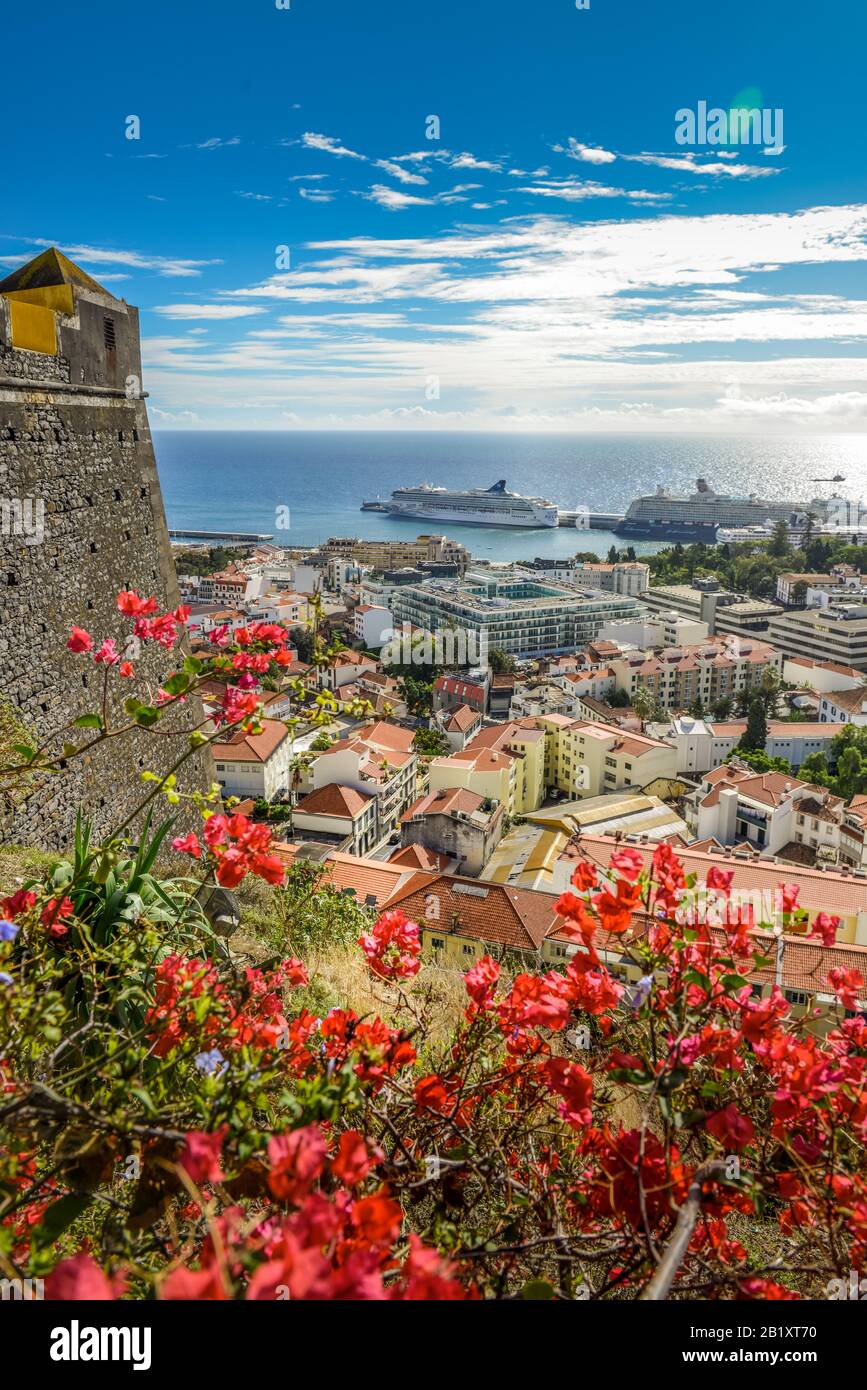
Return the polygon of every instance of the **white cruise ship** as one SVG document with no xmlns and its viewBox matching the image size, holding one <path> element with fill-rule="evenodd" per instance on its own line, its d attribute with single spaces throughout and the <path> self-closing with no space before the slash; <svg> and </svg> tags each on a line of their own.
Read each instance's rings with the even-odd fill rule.
<svg viewBox="0 0 867 1390">
<path fill-rule="evenodd" d="M 558 526 L 558 508 L 548 500 L 536 497 L 526 497 L 507 491 L 505 480 L 500 480 L 490 488 L 455 491 L 425 483 L 419 486 L 394 490 L 386 509 L 390 515 L 417 518 L 422 520 L 502 527 L 544 528 Z"/>
</svg>

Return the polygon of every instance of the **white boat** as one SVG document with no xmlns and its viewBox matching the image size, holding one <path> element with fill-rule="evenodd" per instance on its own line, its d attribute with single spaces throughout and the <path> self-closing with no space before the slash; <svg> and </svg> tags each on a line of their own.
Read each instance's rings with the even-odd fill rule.
<svg viewBox="0 0 867 1390">
<path fill-rule="evenodd" d="M 506 490 L 505 480 L 500 480 L 490 488 L 456 491 L 426 483 L 419 486 L 394 490 L 387 508 L 390 516 L 409 517 L 434 522 L 502 527 L 544 528 L 558 526 L 558 507 L 547 500 L 537 497 L 526 497 Z"/>
</svg>

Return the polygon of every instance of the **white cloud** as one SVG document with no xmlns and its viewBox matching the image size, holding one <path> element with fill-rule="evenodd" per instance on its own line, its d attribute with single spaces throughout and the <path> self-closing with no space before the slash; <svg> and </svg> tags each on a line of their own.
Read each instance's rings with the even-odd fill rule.
<svg viewBox="0 0 867 1390">
<path fill-rule="evenodd" d="M 304 132 L 301 138 L 303 143 L 306 147 L 315 149 L 332 154 L 339 157 L 347 157 L 358 160 L 365 161 L 365 156 L 341 144 L 338 138 L 312 132 Z"/>
<path fill-rule="evenodd" d="M 556 152 L 567 154 L 570 158 L 598 165 L 611 163 L 615 161 L 617 157 L 614 153 L 600 147 L 594 147 L 583 144 L 570 135 L 567 146 L 556 145 L 552 147 Z"/>
<path fill-rule="evenodd" d="M 449 162 L 450 167 L 455 169 L 462 168 L 484 170 L 498 173 L 502 168 L 502 163 L 480 160 L 470 153 L 464 152 L 451 158 Z"/>
<path fill-rule="evenodd" d="M 300 197 L 309 201 L 320 203 L 327 203 L 333 201 L 334 194 L 325 190 L 315 189 L 299 188 L 298 192 Z"/>
<path fill-rule="evenodd" d="M 236 190 L 236 196 L 249 200 L 258 201 L 272 201 L 271 195 L 267 195 L 256 192 Z"/>
<path fill-rule="evenodd" d="M 699 161 L 707 156 L 700 156 L 696 153 L 684 153 L 678 156 L 672 156 L 647 153 L 620 156 L 625 160 L 672 170 L 713 177 L 728 177 L 748 179 L 768 177 L 778 174 L 781 170 L 759 166 L 736 163 L 737 156 L 730 162 L 716 163 L 717 155 L 703 163 Z"/>
<path fill-rule="evenodd" d="M 413 206 L 431 204 L 435 199 L 408 194 L 381 184 L 375 184 L 361 196 L 389 210 L 394 211 Z"/>
<path fill-rule="evenodd" d="M 239 137 L 235 136 L 228 139 L 223 139 L 219 137 L 212 137 L 194 146 L 199 149 L 209 150 L 239 145 L 241 142 Z"/>
<path fill-rule="evenodd" d="M 399 163 L 385 159 L 375 160 L 376 167 L 381 168 L 399 181 L 408 184 L 424 185 L 429 182 L 423 175 L 413 173 L 405 168 Z"/>
<path fill-rule="evenodd" d="M 550 198 L 559 198 L 568 201 L 580 201 L 596 198 L 625 198 L 638 202 L 662 203 L 671 199 L 672 194 L 640 190 L 631 190 L 603 185 L 589 180 L 567 179 L 565 180 L 554 180 L 534 185 L 519 186 L 517 191 Z"/>
<path fill-rule="evenodd" d="M 167 305 L 155 306 L 153 311 L 171 319 L 195 319 L 226 320 L 252 316 L 265 311 L 258 307 L 230 304 L 171 304 Z"/>
<path fill-rule="evenodd" d="M 101 265 L 120 264 L 134 270 L 152 270 L 161 276 L 182 278 L 199 276 L 205 267 L 223 264 L 221 259 L 194 260 L 163 256 L 147 255 L 134 251 L 65 243 L 63 239 L 17 238 L 27 245 L 44 248 L 58 246 L 71 260 L 84 262 L 84 268 L 91 267 L 98 278 Z M 25 261 L 30 258 L 25 256 L 20 259 Z"/>
</svg>

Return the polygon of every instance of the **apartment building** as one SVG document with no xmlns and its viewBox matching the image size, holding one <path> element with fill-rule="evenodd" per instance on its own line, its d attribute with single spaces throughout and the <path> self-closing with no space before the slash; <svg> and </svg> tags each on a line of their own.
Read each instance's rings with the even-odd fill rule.
<svg viewBox="0 0 867 1390">
<path fill-rule="evenodd" d="M 376 794 L 370 789 L 328 783 L 314 790 L 298 802 L 293 813 L 294 832 L 340 846 L 346 845 L 354 855 L 363 855 L 373 849 L 379 838 L 379 824 Z"/>
<path fill-rule="evenodd" d="M 718 580 L 709 578 L 696 581 L 695 585 L 660 585 L 650 587 L 642 596 L 643 603 L 654 613 L 670 609 L 689 619 L 706 623 L 710 634 L 731 634 L 747 638 L 766 634 L 770 621 L 783 611 L 780 605 L 723 590 Z"/>
<path fill-rule="evenodd" d="M 686 820 L 691 833 L 699 840 L 712 839 L 723 846 L 746 842 L 764 855 L 772 856 L 797 845 L 809 850 L 818 859 L 837 860 L 846 805 L 843 800 L 822 788 L 785 774 L 773 772 L 758 774 L 748 768 L 730 764 L 705 773 L 698 789 L 686 798 Z"/>
<path fill-rule="evenodd" d="M 432 701 L 434 712 L 455 709 L 461 705 L 468 705 L 473 709 L 484 714 L 487 708 L 492 677 L 491 668 L 474 668 L 461 675 L 442 675 L 434 681 Z"/>
<path fill-rule="evenodd" d="M 483 729 L 460 754 L 432 760 L 429 771 L 431 789 L 461 786 L 504 802 L 510 816 L 536 810 L 551 790 L 576 798 L 591 797 L 632 787 L 641 788 L 665 784 L 676 776 L 676 751 L 670 744 L 611 725 L 549 714 Z"/>
<path fill-rule="evenodd" d="M 288 791 L 291 741 L 286 725 L 276 720 L 266 718 L 261 721 L 263 730 L 258 734 L 246 733 L 239 729 L 212 743 L 211 749 L 215 764 L 216 778 L 226 795 L 274 800 Z"/>
<path fill-rule="evenodd" d="M 852 689 L 829 692 L 822 695 L 819 704 L 819 715 L 821 722 L 836 725 L 852 724 L 858 727 L 867 726 L 867 680 Z"/>
<path fill-rule="evenodd" d="M 609 562 L 585 562 L 577 561 L 569 581 L 583 588 L 597 589 L 622 595 L 636 597 L 643 594 L 649 588 L 650 570 L 646 563 L 639 561 Z"/>
<path fill-rule="evenodd" d="M 639 687 L 647 687 L 666 708 L 686 709 L 699 698 L 705 707 L 714 702 L 760 686 L 763 674 L 769 667 L 780 673 L 782 668 L 782 654 L 767 643 L 749 639 L 731 640 L 716 636 L 694 646 L 668 648 L 655 655 L 640 652 L 626 653 L 610 662 L 615 687 L 633 699 Z"/>
<path fill-rule="evenodd" d="M 425 563 L 457 565 L 462 572 L 471 561 L 470 552 L 461 544 L 443 535 L 421 534 L 414 540 L 382 540 L 341 537 L 331 537 L 317 548 L 319 555 L 326 557 L 350 557 L 356 562 L 380 571 L 393 570 Z"/>
<path fill-rule="evenodd" d="M 352 612 L 353 635 L 366 648 L 378 650 L 391 639 L 393 631 L 393 619 L 390 609 L 384 606 L 367 604 L 360 604 Z"/>
<path fill-rule="evenodd" d="M 709 636 L 707 623 L 684 615 L 674 610 L 662 610 L 650 616 L 629 620 L 620 620 L 604 625 L 600 630 L 599 637 L 614 642 L 621 648 L 630 647 L 646 650 L 662 647 L 689 646 L 704 642 Z"/>
<path fill-rule="evenodd" d="M 677 772 L 691 777 L 720 766 L 735 749 L 746 731 L 746 721 L 709 721 L 685 716 L 673 719 L 669 724 L 659 723 L 650 726 L 650 733 L 674 745 L 677 755 Z M 826 753 L 833 738 L 844 727 L 842 723 L 796 722 L 781 721 L 768 721 L 768 735 L 764 749 L 769 757 L 785 758 L 795 773 L 811 753 Z"/>
<path fill-rule="evenodd" d="M 867 603 L 838 600 L 822 608 L 791 610 L 779 614 L 770 620 L 768 639 L 788 657 L 806 657 L 821 661 L 833 661 L 860 671 L 867 671 Z"/>
<path fill-rule="evenodd" d="M 391 601 L 395 617 L 431 631 L 456 631 L 479 652 L 498 649 L 522 659 L 575 650 L 595 638 L 602 624 L 618 617 L 631 617 L 639 610 L 636 598 L 594 590 L 580 592 L 574 587 L 541 580 L 529 570 L 506 566 L 499 568 L 469 570 L 462 580 L 436 580 L 399 587 Z"/>
<path fill-rule="evenodd" d="M 833 567 L 829 573 L 801 572 L 784 572 L 777 577 L 776 596 L 779 602 L 787 606 L 802 606 L 807 600 L 808 591 L 829 593 L 842 588 L 859 588 L 864 578 L 849 564 L 840 564 Z"/>
<path fill-rule="evenodd" d="M 383 835 L 398 827 L 400 815 L 415 798 L 418 759 L 412 748 L 413 732 L 382 720 L 361 727 L 353 736 L 336 741 L 311 763 L 310 775 L 314 791 L 332 784 L 353 788 L 376 797 L 378 834 Z"/>
<path fill-rule="evenodd" d="M 333 654 L 320 666 L 316 666 L 315 677 L 319 689 L 335 691 L 356 681 L 361 677 L 378 669 L 378 664 L 376 660 L 349 649 L 343 649 Z"/>
<path fill-rule="evenodd" d="M 478 794 L 463 788 L 444 788 L 429 793 L 407 809 L 401 817 L 402 847 L 417 845 L 453 861 L 458 871 L 476 878 L 483 870 L 503 833 L 505 811 L 502 803 L 489 801 Z"/>
</svg>

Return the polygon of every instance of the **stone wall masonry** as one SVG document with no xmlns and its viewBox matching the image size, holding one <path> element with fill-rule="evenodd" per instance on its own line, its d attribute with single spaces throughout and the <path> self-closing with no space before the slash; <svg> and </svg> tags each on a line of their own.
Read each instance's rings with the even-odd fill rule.
<svg viewBox="0 0 867 1390">
<path fill-rule="evenodd" d="M 6 524 L 0 537 L 0 700 L 13 721 L 41 741 L 90 708 L 98 708 L 102 689 L 102 672 L 91 660 L 65 650 L 71 624 L 87 628 L 98 644 L 105 636 L 124 637 L 130 625 L 116 610 L 116 593 L 127 587 L 156 597 L 162 607 L 175 607 L 179 596 L 144 400 L 92 387 L 47 388 L 41 383 L 63 380 L 63 360 L 0 345 L 0 499 L 36 499 L 44 504 L 44 538 L 32 544 Z M 193 703 L 179 712 L 177 737 L 155 738 L 142 731 L 109 742 L 56 776 L 35 775 L 25 794 L 0 802 L 0 842 L 64 848 L 71 842 L 77 808 L 93 819 L 98 837 L 125 818 L 148 789 L 140 782 L 143 769 L 163 771 L 187 744 L 187 731 L 201 710 Z M 141 693 L 144 680 L 153 696 L 177 657 L 149 643 L 136 663 L 137 677 L 122 694 Z M 198 753 L 188 764 L 180 786 L 206 787 L 214 775 L 209 754 Z M 93 736 L 89 731 L 77 731 L 72 743 Z M 9 385 L 9 378 L 26 379 L 26 385 Z"/>
</svg>

